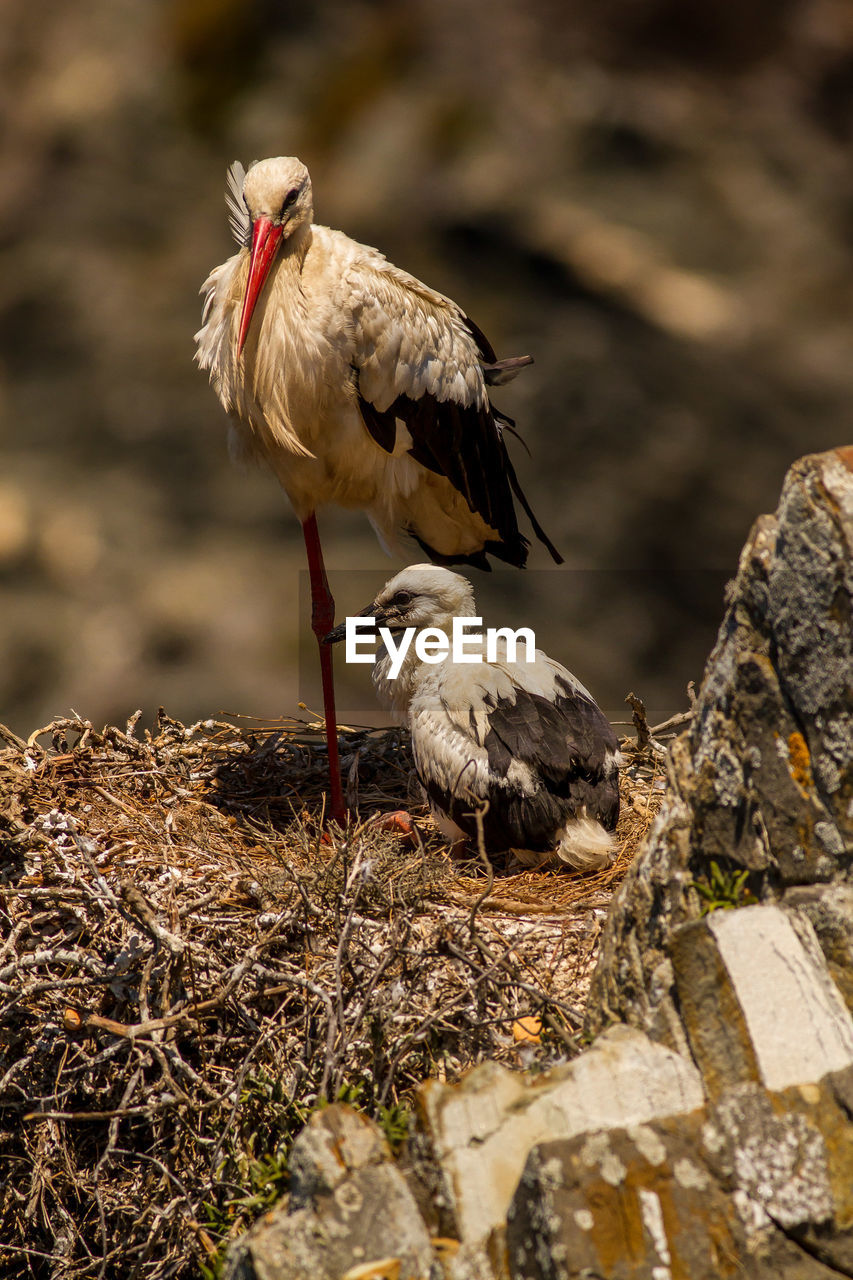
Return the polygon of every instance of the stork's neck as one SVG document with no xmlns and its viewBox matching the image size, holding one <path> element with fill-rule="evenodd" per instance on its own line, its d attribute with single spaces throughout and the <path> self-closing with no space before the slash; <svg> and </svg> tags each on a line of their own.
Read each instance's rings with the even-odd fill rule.
<svg viewBox="0 0 853 1280">
<path fill-rule="evenodd" d="M 450 654 L 439 663 L 424 663 L 417 654 L 415 644 L 417 633 L 411 640 L 395 678 L 391 676 L 392 664 L 397 670 L 397 662 L 382 643 L 379 648 L 373 670 L 373 681 L 379 699 L 392 713 L 399 722 L 406 723 L 410 704 L 423 681 L 437 676 L 445 663 L 453 661 Z M 440 629 L 451 641 L 453 632 L 453 615 L 442 616 L 430 621 L 429 629 Z M 395 646 L 403 643 L 403 632 L 393 636 Z"/>
<path fill-rule="evenodd" d="M 294 371 L 311 365 L 312 352 L 304 351 L 308 332 L 304 324 L 304 301 L 302 285 L 302 271 L 312 238 L 311 226 L 305 226 L 281 243 L 255 309 L 239 373 L 258 404 L 264 406 L 263 415 L 268 423 L 274 415 L 277 419 L 274 425 L 278 444 L 289 448 L 285 438 L 294 431 L 290 401 Z M 249 262 L 248 250 L 243 278 L 248 278 Z M 294 354 L 294 343 L 302 344 Z M 296 452 L 303 451 L 297 441 Z"/>
<path fill-rule="evenodd" d="M 300 269 L 306 255 L 311 245 L 313 237 L 312 223 L 305 223 L 294 230 L 292 234 L 283 241 L 279 255 L 279 262 L 286 260 L 297 263 Z"/>
<path fill-rule="evenodd" d="M 379 646 L 372 674 L 373 681 L 379 701 L 391 712 L 397 722 L 406 724 L 408 716 L 408 712 L 420 668 L 424 665 L 417 656 L 412 643 L 407 653 L 400 670 L 395 678 L 391 677 L 392 658 L 383 644 Z M 401 635 L 394 640 L 402 640 Z"/>
</svg>

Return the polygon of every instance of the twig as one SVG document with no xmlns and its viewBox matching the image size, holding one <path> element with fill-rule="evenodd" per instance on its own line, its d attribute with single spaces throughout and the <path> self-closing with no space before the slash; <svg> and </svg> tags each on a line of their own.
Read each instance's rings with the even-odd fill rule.
<svg viewBox="0 0 853 1280">
<path fill-rule="evenodd" d="M 644 752 L 650 747 L 651 737 L 647 722 L 645 705 L 641 699 L 632 692 L 626 695 L 625 701 L 632 709 L 632 720 L 637 733 L 636 749 L 640 752 Z"/>
<path fill-rule="evenodd" d="M 152 907 L 136 886 L 128 880 L 122 880 L 119 885 L 122 897 L 128 908 L 152 935 L 175 955 L 183 953 L 185 944 L 181 938 L 160 924 Z"/>
<path fill-rule="evenodd" d="M 679 727 L 692 721 L 694 713 L 692 709 L 675 714 L 659 724 L 649 729 L 650 738 L 659 738 L 661 734 L 665 733 Z"/>
<path fill-rule="evenodd" d="M 477 838 L 476 842 L 478 856 L 485 869 L 487 877 L 487 883 L 485 888 L 472 904 L 469 919 L 469 929 L 472 939 L 475 934 L 477 912 L 492 892 L 494 880 L 494 868 L 486 852 L 484 832 L 484 818 L 489 808 L 489 802 L 486 797 L 478 803 L 473 796 L 475 806 L 473 814 L 477 830 Z"/>
</svg>

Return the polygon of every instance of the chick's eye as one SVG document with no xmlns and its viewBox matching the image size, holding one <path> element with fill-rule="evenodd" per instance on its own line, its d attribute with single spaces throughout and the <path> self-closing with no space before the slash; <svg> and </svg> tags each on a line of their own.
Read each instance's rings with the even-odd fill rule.
<svg viewBox="0 0 853 1280">
<path fill-rule="evenodd" d="M 394 605 L 401 608 L 407 606 L 411 603 L 413 596 L 411 592 L 403 590 L 396 593 L 394 600 Z"/>
</svg>

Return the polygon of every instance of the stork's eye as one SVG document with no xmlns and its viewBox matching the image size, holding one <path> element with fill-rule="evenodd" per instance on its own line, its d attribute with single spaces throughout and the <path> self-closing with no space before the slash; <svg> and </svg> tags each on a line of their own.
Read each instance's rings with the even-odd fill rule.
<svg viewBox="0 0 853 1280">
<path fill-rule="evenodd" d="M 299 188 L 294 188 L 289 191 L 282 202 L 281 209 L 281 213 L 283 214 L 293 205 L 297 198 L 299 193 Z"/>
<path fill-rule="evenodd" d="M 393 602 L 396 608 L 403 608 L 409 605 L 414 597 L 412 592 L 403 590 L 396 593 Z"/>
</svg>

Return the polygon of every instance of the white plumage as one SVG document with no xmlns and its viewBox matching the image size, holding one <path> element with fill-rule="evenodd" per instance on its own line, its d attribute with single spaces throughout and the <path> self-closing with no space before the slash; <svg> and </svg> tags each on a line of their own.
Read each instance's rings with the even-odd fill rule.
<svg viewBox="0 0 853 1280">
<path fill-rule="evenodd" d="M 519 567 L 527 561 L 528 543 L 518 527 L 513 496 L 525 508 L 535 533 L 558 563 L 561 559 L 535 520 L 517 480 L 501 434 L 507 420 L 490 405 L 486 387 L 510 380 L 530 357 L 498 361 L 486 338 L 455 303 L 389 263 L 382 254 L 314 222 L 309 172 L 296 157 L 280 157 L 229 170 L 225 202 L 239 252 L 211 272 L 204 284 L 203 326 L 196 335 L 196 358 L 231 417 L 239 450 L 269 463 L 288 495 L 303 527 L 311 577 L 313 628 L 319 640 L 334 624 L 334 604 L 325 574 L 315 512 L 326 502 L 365 510 L 386 550 L 396 546 L 399 532 L 411 533 L 434 561 L 487 565 L 487 552 Z M 330 651 L 320 648 L 333 818 L 345 820 L 339 767 Z"/>
<path fill-rule="evenodd" d="M 230 222 L 241 249 L 204 281 L 204 325 L 197 335 L 197 358 L 232 418 L 241 450 L 265 460 L 275 472 L 302 522 L 326 502 L 365 510 L 385 547 L 395 547 L 400 530 L 411 532 L 434 559 L 485 563 L 484 550 L 516 565 L 524 564 L 528 544 L 518 530 L 512 492 L 526 508 L 502 439 L 502 419 L 490 405 L 486 384 L 508 381 L 530 358 L 497 362 L 489 344 L 456 303 L 389 263 L 380 252 L 314 222 L 309 172 L 297 158 L 280 157 L 259 162 L 244 175 L 241 165 L 232 166 L 226 191 Z M 536 532 L 558 558 L 534 520 Z"/>
<path fill-rule="evenodd" d="M 512 850 L 524 865 L 566 864 L 587 870 L 607 864 L 612 855 L 619 807 L 617 739 L 588 690 L 564 667 L 537 649 L 533 662 L 523 659 L 523 647 L 511 662 L 504 641 L 498 639 L 497 660 L 457 665 L 450 655 L 436 663 L 422 662 L 411 643 L 396 679 L 391 678 L 392 657 L 382 646 L 372 674 L 379 697 L 411 731 L 415 767 L 443 833 L 450 839 L 477 839 L 476 809 L 481 808 L 484 843 L 488 853 Z M 437 628 L 450 637 L 455 617 L 478 617 L 471 584 L 463 576 L 432 565 L 415 565 L 394 576 L 365 611 L 397 637 L 408 628 Z M 328 640 L 341 639 L 344 627 L 334 630 Z"/>
</svg>

